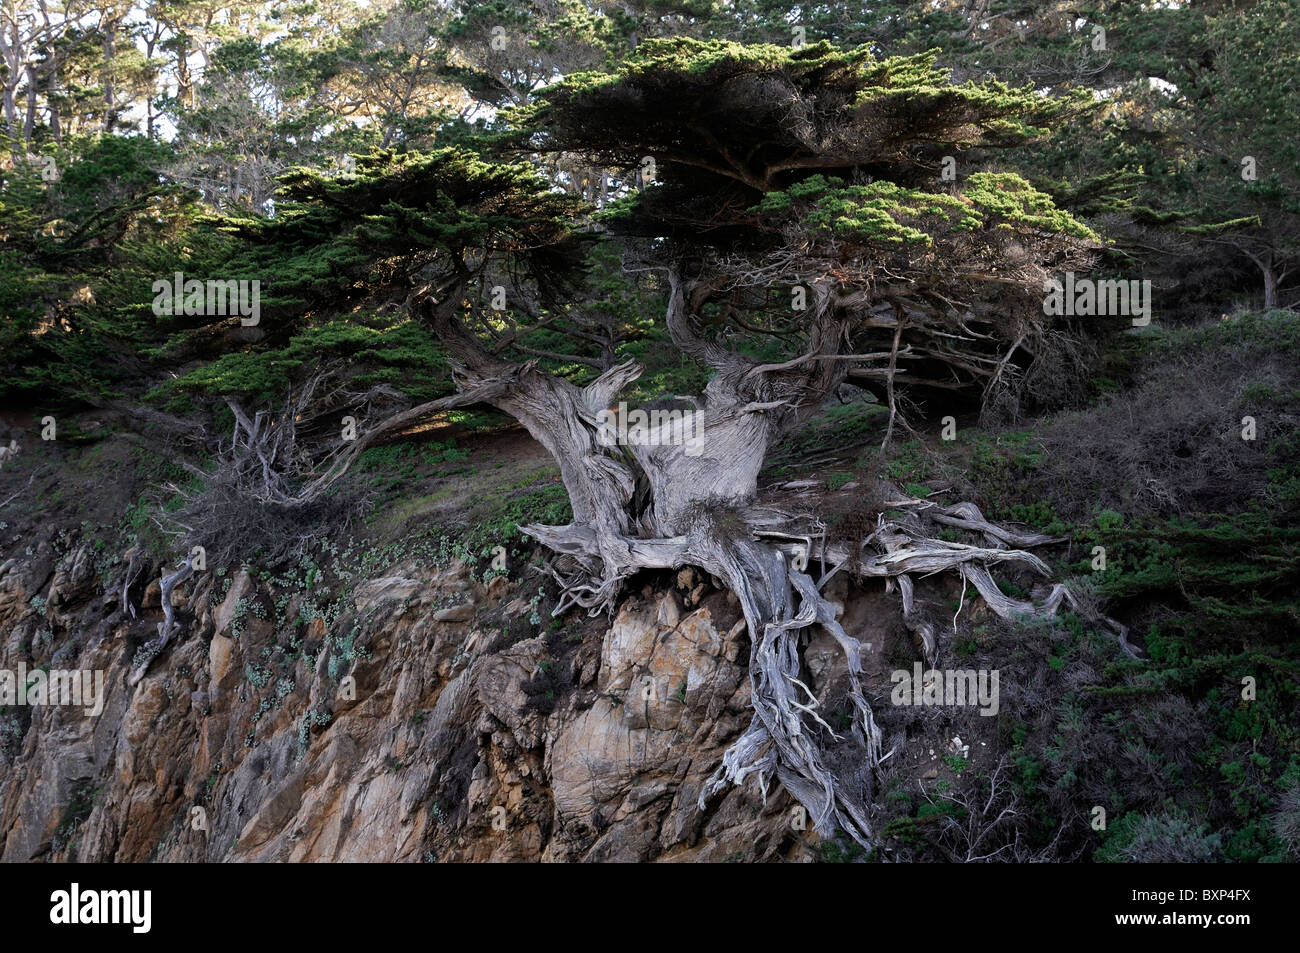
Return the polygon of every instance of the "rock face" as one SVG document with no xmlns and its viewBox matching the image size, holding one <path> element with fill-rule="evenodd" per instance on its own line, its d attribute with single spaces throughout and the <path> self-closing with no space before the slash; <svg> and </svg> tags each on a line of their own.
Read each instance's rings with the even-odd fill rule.
<svg viewBox="0 0 1300 953">
<path fill-rule="evenodd" d="M 724 593 L 651 587 L 625 604 L 611 622 L 559 629 L 538 617 L 504 576 L 484 586 L 457 562 L 446 568 L 406 563 L 355 585 L 339 611 L 313 615 L 304 596 L 290 604 L 291 625 L 272 622 L 272 590 L 243 572 L 229 581 L 202 576 L 175 599 L 184 628 L 134 688 L 128 682 L 134 654 L 163 617 L 143 578 L 132 592 L 135 615 L 97 578 L 93 552 L 83 547 L 58 558 L 44 551 L 0 573 L 0 668 L 101 670 L 105 696 L 98 716 L 72 706 L 9 706 L 0 713 L 0 857 L 6 861 L 588 861 L 812 859 L 816 836 L 801 825 L 790 797 L 776 789 L 764 804 L 757 790 L 731 790 L 698 809 L 699 790 L 748 721 L 747 635 L 738 611 Z"/>
</svg>

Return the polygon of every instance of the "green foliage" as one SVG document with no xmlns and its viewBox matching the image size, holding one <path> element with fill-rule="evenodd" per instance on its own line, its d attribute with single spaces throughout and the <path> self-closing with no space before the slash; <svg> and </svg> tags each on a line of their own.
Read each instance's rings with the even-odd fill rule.
<svg viewBox="0 0 1300 953">
<path fill-rule="evenodd" d="M 1185 812 L 1175 808 L 1171 813 L 1151 815 L 1134 813 L 1125 814 L 1107 828 L 1103 842 L 1093 858 L 1098 862 L 1213 862 L 1222 860 L 1223 838 L 1218 834 L 1209 832 L 1208 825 L 1194 823 Z"/>
<path fill-rule="evenodd" d="M 894 445 L 887 449 L 887 457 L 881 468 L 884 475 L 895 481 L 912 482 L 919 483 L 930 475 L 934 466 L 932 458 L 928 455 L 924 446 L 920 441 L 913 440 Z"/>
<path fill-rule="evenodd" d="M 572 511 L 568 496 L 562 484 L 557 483 L 516 493 L 505 499 L 493 515 L 474 529 L 466 542 L 472 551 L 481 547 L 485 549 L 490 545 L 503 545 L 520 538 L 518 526 L 533 523 L 559 525 L 572 521 Z"/>
<path fill-rule="evenodd" d="M 837 836 L 819 841 L 815 847 L 820 863 L 852 863 L 863 862 L 869 858 L 866 850 L 841 832 L 837 832 Z"/>
<path fill-rule="evenodd" d="M 46 144 L 35 162 L 20 161 L 4 173 L 0 197 L 0 387 L 0 397 L 46 401 L 46 406 L 68 407 L 87 397 L 99 397 L 127 376 L 143 338 L 135 312 L 148 302 L 144 297 L 126 303 L 114 292 L 132 274 L 130 264 L 139 249 L 168 243 L 171 232 L 191 214 L 188 199 L 179 189 L 160 184 L 158 169 L 167 156 L 166 147 L 138 136 L 69 137 L 60 145 Z M 167 260 L 174 263 L 178 249 L 170 247 Z M 42 176 L 51 168 L 57 177 L 48 182 Z"/>
<path fill-rule="evenodd" d="M 825 481 L 828 491 L 834 492 L 839 490 L 852 480 L 853 476 L 851 473 L 835 473 L 828 476 Z"/>
<path fill-rule="evenodd" d="M 890 182 L 846 186 L 842 179 L 814 175 L 790 187 L 789 191 L 768 193 L 754 211 L 786 213 L 796 208 L 813 231 L 826 233 L 842 240 L 863 244 L 901 245 L 911 243 L 932 247 L 938 232 L 961 232 L 985 229 L 1052 231 L 1096 242 L 1097 233 L 1056 207 L 1049 196 L 1032 188 L 1025 180 L 1014 174 L 974 173 L 959 194 L 905 188 Z"/>
<path fill-rule="evenodd" d="M 336 319 L 293 336 L 283 348 L 255 349 L 230 353 L 159 386 L 152 396 L 174 408 L 185 406 L 184 394 L 192 393 L 211 397 L 233 395 L 268 403 L 286 392 L 300 370 L 311 370 L 330 358 L 346 359 L 355 370 L 353 380 L 358 385 L 388 384 L 418 400 L 430 400 L 453 392 L 450 374 L 441 348 L 431 330 L 408 321 L 395 321 L 376 316 L 366 323 Z"/>
</svg>

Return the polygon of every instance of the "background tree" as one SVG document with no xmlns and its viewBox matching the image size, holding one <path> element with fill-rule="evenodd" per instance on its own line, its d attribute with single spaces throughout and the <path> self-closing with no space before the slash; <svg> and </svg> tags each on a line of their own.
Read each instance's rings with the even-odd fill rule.
<svg viewBox="0 0 1300 953">
<path fill-rule="evenodd" d="M 1210 245 L 1231 248 L 1257 269 L 1264 308 L 1282 307 L 1286 280 L 1294 275 L 1300 260 L 1300 145 L 1294 132 L 1300 127 L 1297 75 L 1300 70 L 1300 19 L 1293 4 L 1268 0 L 1244 8 L 1232 8 L 1206 20 L 1201 40 L 1210 60 L 1207 68 L 1183 71 L 1178 77 L 1181 109 L 1177 118 L 1192 146 L 1191 160 L 1174 182 L 1169 204 L 1180 201 L 1188 213 L 1186 230 Z"/>
</svg>

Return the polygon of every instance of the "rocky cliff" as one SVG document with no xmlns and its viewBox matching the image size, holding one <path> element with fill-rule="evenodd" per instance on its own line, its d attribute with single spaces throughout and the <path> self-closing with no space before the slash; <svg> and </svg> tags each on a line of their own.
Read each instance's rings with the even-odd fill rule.
<svg viewBox="0 0 1300 953">
<path fill-rule="evenodd" d="M 687 571 L 648 585 L 611 619 L 548 628 L 520 583 L 500 575 L 485 584 L 455 560 L 443 568 L 413 559 L 353 585 L 342 609 L 313 616 L 313 603 L 298 592 L 286 606 L 273 583 L 241 571 L 228 580 L 204 573 L 170 593 L 181 635 L 144 666 L 140 649 L 162 622 L 158 582 L 127 581 L 124 592 L 104 592 L 101 555 L 87 542 L 61 554 L 46 541 L 21 562 L 10 560 L 0 572 L 0 669 L 103 671 L 102 711 L 94 716 L 75 706 L 8 706 L 0 716 L 0 823 L 4 861 L 497 861 L 810 859 L 819 838 L 802 826 L 787 794 L 732 790 L 699 809 L 699 788 L 749 720 L 748 637 L 733 598 Z M 276 628 L 278 616 L 302 622 Z"/>
</svg>

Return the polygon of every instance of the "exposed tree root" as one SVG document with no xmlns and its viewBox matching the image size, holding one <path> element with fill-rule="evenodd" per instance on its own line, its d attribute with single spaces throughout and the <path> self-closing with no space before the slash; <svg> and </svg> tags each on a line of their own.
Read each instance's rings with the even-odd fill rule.
<svg viewBox="0 0 1300 953">
<path fill-rule="evenodd" d="M 725 518 L 703 513 L 688 534 L 656 540 L 625 538 L 603 550 L 621 554 L 615 566 L 602 559 L 595 531 L 585 526 L 526 526 L 521 529 L 565 557 L 570 572 L 555 572 L 567 589 L 555 612 L 576 604 L 600 611 L 608 594 L 637 569 L 699 566 L 720 579 L 739 597 L 751 637 L 750 675 L 754 720 L 728 752 L 718 770 L 701 791 L 700 806 L 729 783 L 742 784 L 753 774 L 765 799 L 773 776 L 807 809 L 819 831 L 841 829 L 864 846 L 871 846 L 870 806 L 873 773 L 881 757 L 881 735 L 861 688 L 861 644 L 837 622 L 834 605 L 822 596 L 813 577 L 793 567 L 809 558 L 898 585 L 905 623 L 922 639 L 927 660 L 934 665 L 938 641 L 933 625 L 915 609 L 913 576 L 953 571 L 976 590 L 1000 618 L 1051 617 L 1064 602 L 1114 633 L 1124 651 L 1136 659 L 1123 625 L 1090 611 L 1066 584 L 1058 582 L 1040 602 L 1019 601 L 1002 594 L 988 568 L 1005 563 L 1020 564 L 1046 576 L 1048 567 L 1035 555 L 1006 545 L 1042 545 L 1053 538 L 992 525 L 971 502 L 946 506 L 908 497 L 883 504 L 906 514 L 901 518 L 878 517 L 876 530 L 853 550 L 848 544 L 827 545 L 813 536 L 798 533 L 794 522 L 779 528 L 775 511 L 767 507 L 736 513 L 750 532 L 741 537 Z M 833 765 L 825 740 L 844 741 L 818 713 L 818 700 L 801 679 L 800 635 L 817 624 L 838 641 L 848 663 L 854 756 Z M 983 535 L 991 545 L 975 546 L 926 536 L 920 516 Z M 752 512 L 761 530 L 742 517 Z"/>
<path fill-rule="evenodd" d="M 162 577 L 160 581 L 160 599 L 164 614 L 164 621 L 158 625 L 158 635 L 143 646 L 137 656 L 135 666 L 129 678 L 129 684 L 134 687 L 142 680 L 152 662 L 166 647 L 175 631 L 176 626 L 175 611 L 171 601 L 171 595 L 175 587 L 192 575 L 194 558 L 190 555 L 178 570 Z"/>
</svg>

